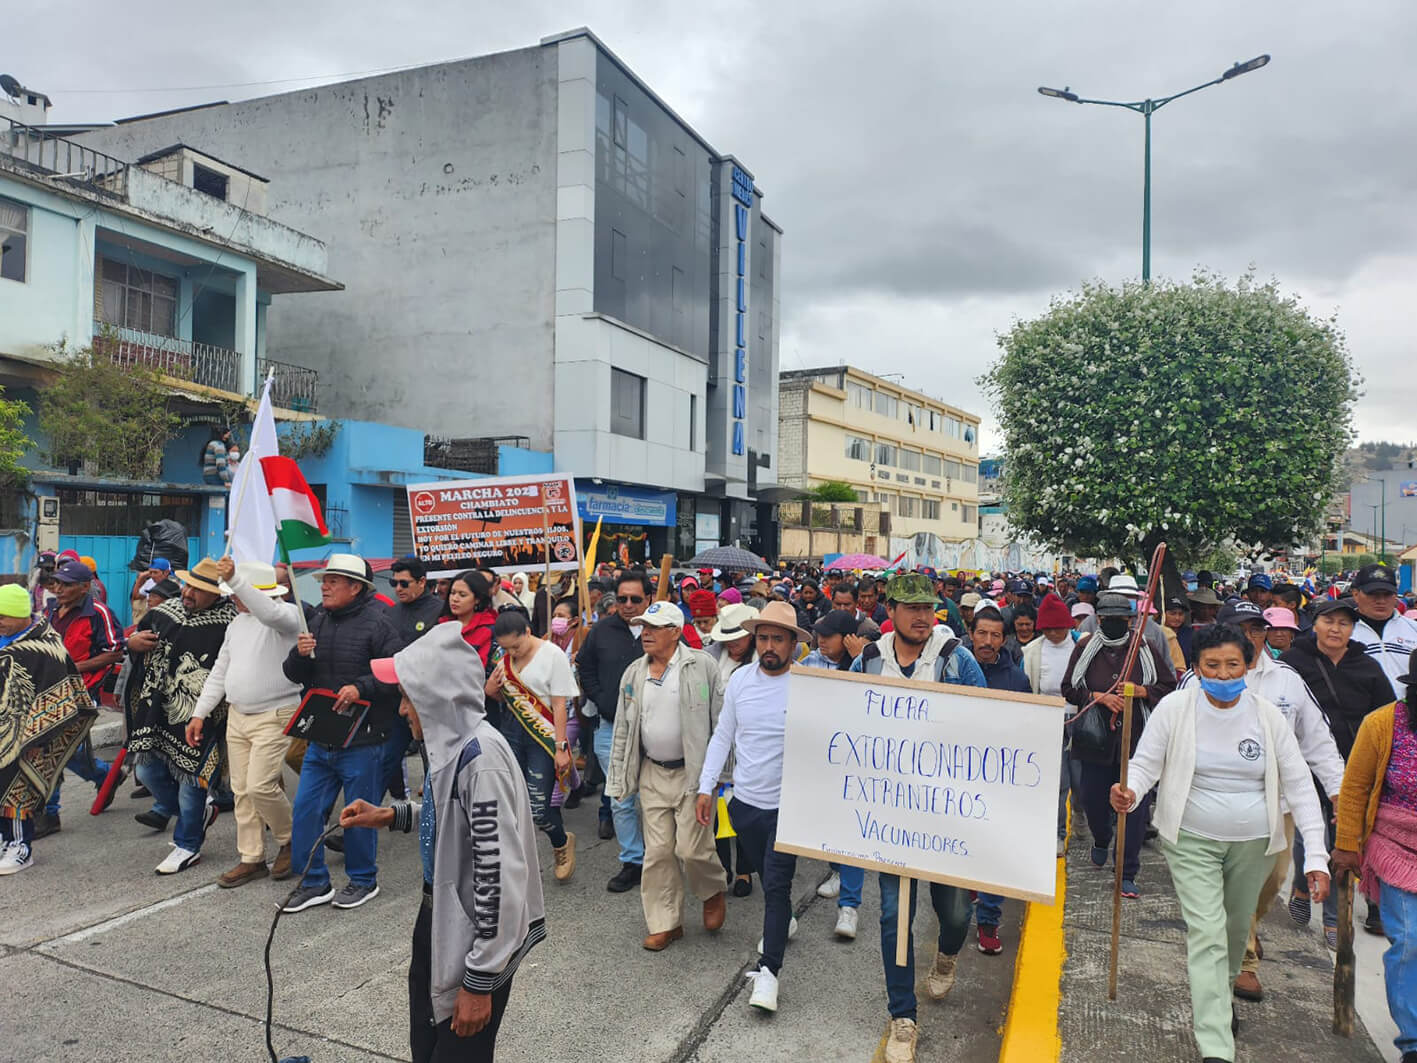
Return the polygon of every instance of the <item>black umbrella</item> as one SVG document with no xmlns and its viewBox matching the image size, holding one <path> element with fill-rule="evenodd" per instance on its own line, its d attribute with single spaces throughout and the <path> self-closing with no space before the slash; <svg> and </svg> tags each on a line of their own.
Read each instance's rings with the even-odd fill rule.
<svg viewBox="0 0 1417 1063">
<path fill-rule="evenodd" d="M 714 547 L 700 552 L 688 562 L 689 566 L 740 572 L 766 570 L 771 567 L 767 561 L 747 550 L 737 547 Z"/>
</svg>

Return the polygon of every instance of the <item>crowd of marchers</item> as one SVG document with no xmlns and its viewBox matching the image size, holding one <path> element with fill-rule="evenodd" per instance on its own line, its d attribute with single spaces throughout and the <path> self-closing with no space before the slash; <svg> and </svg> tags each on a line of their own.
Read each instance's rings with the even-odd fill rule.
<svg viewBox="0 0 1417 1063">
<path fill-rule="evenodd" d="M 731 898 L 763 890 L 763 929 L 748 1007 L 775 1014 L 796 922 L 790 909 L 797 858 L 775 848 L 792 665 L 1059 697 L 1065 705 L 1055 856 L 1066 854 L 1070 807 L 1096 867 L 1118 854 L 1124 898 L 1142 894 L 1144 844 L 1162 852 L 1184 917 L 1195 1042 L 1203 1060 L 1234 1060 L 1241 1001 L 1261 1000 L 1259 921 L 1287 888 L 1289 917 L 1306 925 L 1317 905 L 1331 947 L 1339 931 L 1331 874 L 1354 872 L 1367 903 L 1363 929 L 1386 936 L 1385 981 L 1403 1063 L 1417 1062 L 1417 716 L 1404 699 L 1417 674 L 1417 627 L 1387 565 L 1363 567 L 1340 596 L 1258 574 L 1232 586 L 1205 573 L 1185 573 L 1185 595 L 1152 602 L 1132 574 L 849 573 L 783 565 L 771 573 L 701 571 L 661 583 L 643 570 L 601 565 L 581 586 L 576 573 L 523 576 L 476 570 L 433 581 L 415 556 L 393 562 L 386 594 L 362 557 L 334 553 L 319 574 L 320 604 L 292 602 L 286 567 L 208 558 L 178 572 L 159 558 L 128 587 L 136 623 L 121 630 L 90 558 L 43 554 L 28 587 L 0 586 L 0 654 L 11 675 L 58 660 L 84 698 L 121 707 L 144 829 L 173 837 L 155 872 L 184 875 L 200 863 L 211 821 L 226 810 L 236 818 L 236 860 L 216 878 L 227 889 L 265 879 L 292 880 L 283 913 L 358 909 L 378 896 L 378 831 L 417 832 L 424 882 L 410 962 L 410 1044 L 415 1061 L 490 1060 L 520 961 L 556 926 L 544 893 L 537 833 L 546 835 L 552 884 L 576 875 L 576 842 L 561 809 L 598 801 L 598 834 L 619 846 L 619 867 L 606 889 L 640 894 L 645 950 L 665 952 L 697 922 L 710 935 L 725 925 Z M 971 927 L 980 953 L 1001 955 L 1003 897 L 932 882 L 927 891 L 940 928 L 922 991 L 933 1002 L 949 996 Z M 910 892 L 905 965 L 897 965 L 901 881 L 879 872 L 879 943 L 888 1012 L 882 1054 L 889 1063 L 915 1059 L 919 1021 Z M 42 801 L 4 810 L 0 875 L 43 874 L 36 842 L 62 831 L 58 780 Z M 843 863 L 816 890 L 839 906 L 834 935 L 854 942 L 867 872 Z M 2 705 L 0 767 L 12 760 L 29 715 L 46 710 L 11 682 Z M 126 778 L 82 742 L 66 751 L 67 771 L 111 794 Z M 1132 715 L 1129 785 L 1119 785 L 1126 706 Z M 345 882 L 336 890 L 325 851 L 342 851 Z M 1126 812 L 1125 836 L 1114 846 L 1115 813 Z"/>
</svg>

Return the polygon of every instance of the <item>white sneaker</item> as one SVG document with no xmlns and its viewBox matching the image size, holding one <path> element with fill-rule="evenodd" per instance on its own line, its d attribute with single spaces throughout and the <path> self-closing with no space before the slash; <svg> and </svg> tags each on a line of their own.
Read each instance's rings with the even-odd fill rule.
<svg viewBox="0 0 1417 1063">
<path fill-rule="evenodd" d="M 796 937 L 798 930 L 798 922 L 794 916 L 790 920 L 788 934 L 788 940 L 790 941 Z M 764 939 L 760 938 L 757 944 L 757 950 L 760 955 L 764 952 Z"/>
<path fill-rule="evenodd" d="M 832 871 L 828 877 L 822 884 L 818 886 L 816 892 L 817 896 L 824 898 L 837 898 L 840 892 L 840 876 L 838 872 Z"/>
<path fill-rule="evenodd" d="M 926 992 L 934 1000 L 943 1000 L 955 985 L 957 957 L 937 953 L 936 960 L 925 981 Z"/>
<path fill-rule="evenodd" d="M 14 841 L 5 844 L 0 850 L 0 876 L 14 874 L 31 866 L 34 863 L 30 844 L 20 841 Z"/>
<path fill-rule="evenodd" d="M 155 868 L 156 874 L 167 875 L 178 873 L 187 869 L 196 864 L 200 859 L 200 853 L 191 851 L 175 846 L 165 859 Z"/>
<path fill-rule="evenodd" d="M 838 907 L 838 918 L 833 932 L 839 939 L 854 940 L 857 935 L 859 912 L 857 908 L 849 907 Z"/>
<path fill-rule="evenodd" d="M 749 1002 L 750 1006 L 766 1012 L 775 1013 L 777 1009 L 778 984 L 778 978 L 763 966 L 757 970 L 748 972 L 747 977 L 754 981 L 754 986 Z"/>
<path fill-rule="evenodd" d="M 915 1053 L 918 1036 L 918 1028 L 916 1022 L 908 1018 L 890 1019 L 887 1031 L 887 1037 L 884 1048 L 884 1060 L 888 1063 L 915 1063 Z"/>
</svg>

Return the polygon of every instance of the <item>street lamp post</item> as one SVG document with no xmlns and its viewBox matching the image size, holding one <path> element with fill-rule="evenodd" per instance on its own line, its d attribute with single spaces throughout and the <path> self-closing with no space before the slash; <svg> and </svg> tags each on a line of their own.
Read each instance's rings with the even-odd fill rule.
<svg viewBox="0 0 1417 1063">
<path fill-rule="evenodd" d="M 1151 178 L 1151 119 L 1153 114 L 1168 103 L 1211 86 L 1223 83 L 1243 74 L 1262 68 L 1270 61 L 1270 55 L 1264 54 L 1242 63 L 1238 62 L 1215 79 L 1166 97 L 1129 102 L 1082 98 L 1066 87 L 1061 90 L 1040 86 L 1037 91 L 1042 95 L 1080 104 L 1092 104 L 1125 108 L 1143 114 L 1145 127 L 1144 142 L 1144 174 L 1142 240 L 1142 281 L 1148 285 L 1150 278 Z"/>
<path fill-rule="evenodd" d="M 1378 482 L 1381 486 L 1380 504 L 1381 512 L 1381 532 L 1382 538 L 1379 551 L 1380 560 L 1385 564 L 1387 563 L 1387 555 L 1386 548 L 1387 544 L 1386 529 L 1386 481 L 1384 477 L 1370 476 L 1365 479 L 1371 482 Z M 1378 506 L 1369 506 L 1377 510 Z"/>
</svg>

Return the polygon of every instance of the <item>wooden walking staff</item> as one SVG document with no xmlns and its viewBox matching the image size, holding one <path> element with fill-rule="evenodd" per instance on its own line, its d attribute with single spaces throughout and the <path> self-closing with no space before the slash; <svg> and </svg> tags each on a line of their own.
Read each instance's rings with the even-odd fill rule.
<svg viewBox="0 0 1417 1063">
<path fill-rule="evenodd" d="M 1114 861 L 1113 909 L 1111 935 L 1108 999 L 1115 1001 L 1117 997 L 1119 946 L 1121 914 L 1121 889 L 1128 813 L 1124 811 L 1117 814 Z M 1123 791 L 1127 790 L 1132 727 L 1133 702 L 1135 687 L 1130 681 L 1123 684 L 1123 698 L 1120 778 L 1119 783 Z"/>
<path fill-rule="evenodd" d="M 1338 873 L 1331 884 L 1337 903 L 1337 945 L 1334 975 L 1334 999 L 1332 1032 L 1347 1037 L 1353 1036 L 1355 1012 L 1355 963 L 1353 917 L 1354 891 L 1354 879 L 1352 871 L 1346 868 Z"/>
<path fill-rule="evenodd" d="M 896 967 L 904 967 L 908 964 L 911 930 L 910 912 L 912 879 L 901 875 L 899 881 L 897 927 L 897 941 L 895 963 Z"/>
<path fill-rule="evenodd" d="M 659 580 L 655 597 L 655 601 L 664 601 L 669 599 L 670 593 L 670 575 L 675 555 L 671 553 L 666 553 L 662 556 L 659 573 Z"/>
</svg>

